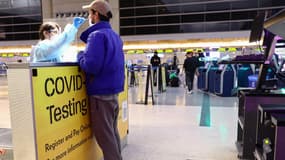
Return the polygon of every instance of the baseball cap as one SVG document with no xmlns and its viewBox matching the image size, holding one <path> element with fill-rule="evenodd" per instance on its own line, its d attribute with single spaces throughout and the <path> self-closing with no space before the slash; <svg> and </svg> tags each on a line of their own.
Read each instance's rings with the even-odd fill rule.
<svg viewBox="0 0 285 160">
<path fill-rule="evenodd" d="M 100 14 L 105 16 L 108 17 L 108 12 L 111 12 L 111 8 L 109 3 L 104 0 L 95 0 L 88 5 L 85 5 L 81 7 L 84 9 L 92 9 L 100 13 Z"/>
</svg>

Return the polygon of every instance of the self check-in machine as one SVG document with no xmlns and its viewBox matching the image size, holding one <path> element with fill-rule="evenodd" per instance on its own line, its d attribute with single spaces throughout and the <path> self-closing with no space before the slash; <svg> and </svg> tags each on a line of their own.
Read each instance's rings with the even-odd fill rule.
<svg viewBox="0 0 285 160">
<path fill-rule="evenodd" d="M 248 76 L 252 75 L 254 73 L 250 65 L 251 64 L 242 64 L 242 66 L 241 64 L 239 68 L 238 66 L 237 73 L 237 83 L 238 87 L 248 87 L 249 82 L 248 80 Z"/>
<path fill-rule="evenodd" d="M 216 72 L 215 79 L 215 94 L 219 95 L 220 96 L 226 96 L 224 97 L 232 96 L 232 91 L 234 87 L 235 89 L 235 85 L 236 77 L 235 68 L 230 64 L 221 64 L 220 63 L 219 68 Z"/>
<path fill-rule="evenodd" d="M 205 66 L 198 68 L 199 73 L 198 80 L 198 89 L 200 89 L 204 91 L 209 91 L 211 90 L 213 94 L 214 92 L 213 79 L 213 75 L 214 75 L 216 70 L 218 69 L 217 66 L 217 61 L 208 61 L 205 65 Z"/>
<path fill-rule="evenodd" d="M 208 78 L 207 82 L 208 90 L 210 93 L 215 93 L 215 82 L 216 74 L 219 69 L 217 65 L 215 64 L 217 63 L 213 63 L 211 67 L 209 69 L 207 73 L 207 80 Z"/>
<path fill-rule="evenodd" d="M 210 65 L 209 61 L 208 63 L 205 64 L 205 66 L 199 67 L 198 70 L 199 74 L 197 84 L 197 88 L 201 90 L 207 90 L 208 86 L 207 88 L 207 75 L 206 77 L 208 70 L 208 69 Z"/>
</svg>

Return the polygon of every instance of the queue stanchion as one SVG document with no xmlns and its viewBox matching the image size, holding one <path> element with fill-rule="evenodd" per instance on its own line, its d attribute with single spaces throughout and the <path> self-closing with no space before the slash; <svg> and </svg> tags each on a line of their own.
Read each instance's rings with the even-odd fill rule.
<svg viewBox="0 0 285 160">
<path fill-rule="evenodd" d="M 157 93 L 159 93 L 159 84 L 160 86 L 159 81 L 159 67 L 156 66 L 152 67 L 151 65 L 151 75 L 153 83 L 153 87 L 154 91 L 152 92 Z"/>
<path fill-rule="evenodd" d="M 146 105 L 148 104 L 148 100 L 149 94 L 150 92 L 150 96 L 152 99 L 152 105 L 156 104 L 155 103 L 154 99 L 153 84 L 153 79 L 152 74 L 153 76 L 153 71 L 150 65 L 148 65 L 147 70 L 146 84 L 145 95 L 145 99 L 144 103 L 145 102 L 144 104 Z"/>
<path fill-rule="evenodd" d="M 159 93 L 163 92 L 162 91 L 162 80 L 161 71 L 162 73 L 161 68 L 161 64 L 157 69 L 157 88 Z"/>
<path fill-rule="evenodd" d="M 147 67 L 145 66 L 136 66 L 136 69 L 134 73 L 135 75 L 136 83 L 135 81 L 137 88 L 137 102 L 135 103 L 140 104 L 145 104 L 145 92 L 147 73 Z"/>
<path fill-rule="evenodd" d="M 163 66 L 159 66 L 159 69 L 158 74 L 159 72 L 158 81 L 158 89 L 160 93 L 163 92 L 167 91 L 166 90 L 166 82 L 165 67 Z"/>
</svg>

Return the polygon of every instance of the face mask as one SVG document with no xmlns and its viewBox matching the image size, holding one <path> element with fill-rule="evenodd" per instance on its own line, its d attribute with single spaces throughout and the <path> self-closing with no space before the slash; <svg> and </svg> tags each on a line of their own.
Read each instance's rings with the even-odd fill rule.
<svg viewBox="0 0 285 160">
<path fill-rule="evenodd" d="M 89 20 L 89 26 L 95 25 L 94 24 L 90 18 Z"/>
<path fill-rule="evenodd" d="M 56 34 L 54 35 L 49 39 L 52 40 L 56 39 L 59 35 L 60 34 Z"/>
</svg>

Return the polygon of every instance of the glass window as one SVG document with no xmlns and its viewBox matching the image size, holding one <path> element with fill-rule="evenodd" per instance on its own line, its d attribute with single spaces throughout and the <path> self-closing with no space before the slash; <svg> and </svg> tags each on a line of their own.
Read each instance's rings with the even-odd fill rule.
<svg viewBox="0 0 285 160">
<path fill-rule="evenodd" d="M 31 33 L 30 35 L 30 39 L 38 39 L 39 35 L 38 33 Z"/>
<path fill-rule="evenodd" d="M 28 25 L 15 25 L 17 26 L 13 26 L 13 31 L 16 32 L 27 32 L 31 31 L 30 26 Z"/>
<path fill-rule="evenodd" d="M 32 16 L 26 17 L 32 20 L 30 21 L 32 22 L 41 22 L 42 20 L 42 15 L 41 14 L 37 14 Z"/>
<path fill-rule="evenodd" d="M 7 8 L 11 7 L 11 1 L 9 0 L 4 0 L 0 1 L 0 9 L 2 8 L 6 9 L 4 8 Z"/>
<path fill-rule="evenodd" d="M 120 3 L 121 7 L 120 12 L 120 16 L 121 34 L 131 35 L 136 34 L 149 34 L 178 33 L 201 32 L 232 31 L 245 30 L 249 30 L 251 21 L 256 16 L 258 7 L 275 7 L 275 9 L 266 8 L 270 16 L 273 15 L 285 7 L 285 0 L 249 0 L 245 2 L 243 1 L 221 1 L 199 0 L 166 0 L 162 1 L 154 0 L 121 0 Z"/>
<path fill-rule="evenodd" d="M 206 7 L 205 5 L 199 5 L 201 4 L 197 5 L 185 5 L 181 6 L 181 12 L 184 13 L 201 12 L 205 11 Z"/>
<path fill-rule="evenodd" d="M 206 32 L 210 32 L 225 31 L 229 31 L 230 27 L 229 29 L 229 23 L 209 23 L 205 24 L 205 30 Z"/>
<path fill-rule="evenodd" d="M 269 12 L 267 12 L 267 16 L 269 17 L 273 16 L 278 13 L 282 10 L 284 9 L 274 9 Z"/>
<path fill-rule="evenodd" d="M 15 40 L 14 35 L 15 34 L 11 35 L 13 34 L 5 34 L 3 37 L 1 36 L 0 40 Z"/>
<path fill-rule="evenodd" d="M 249 30 L 250 28 L 250 22 L 231 22 L 230 25 L 230 30 L 233 31 L 245 30 Z"/>
<path fill-rule="evenodd" d="M 220 10 L 218 11 L 226 10 L 230 10 L 230 3 L 226 2 L 222 3 L 211 3 L 206 5 L 206 10 L 209 11 L 215 11 Z"/>
<path fill-rule="evenodd" d="M 39 30 L 41 23 L 35 24 L 37 23 L 33 24 L 30 24 L 30 27 L 31 31 L 39 31 Z"/>
<path fill-rule="evenodd" d="M 14 31 L 14 27 L 12 26 L 6 26 L 2 28 L 1 26 L 1 31 L 6 33 L 9 32 L 13 32 Z"/>
<path fill-rule="evenodd" d="M 0 20 L 1 26 L 5 25 L 6 24 L 13 24 L 13 18 L 7 17 L 8 18 L 4 18 L 0 16 Z"/>
<path fill-rule="evenodd" d="M 11 32 L 31 32 L 36 31 L 37 33 L 41 24 L 33 24 L 35 25 L 27 24 L 23 24 L 21 25 L 12 25 L 0 27 L 2 28 L 0 29 L 1 31 L 6 33 L 7 34 L 11 34 Z"/>
<path fill-rule="evenodd" d="M 181 0 L 179 1 L 185 3 L 190 2 L 209 2 L 209 0 Z"/>
<path fill-rule="evenodd" d="M 120 35 L 135 35 L 135 29 L 133 28 L 121 28 L 120 31 Z"/>
<path fill-rule="evenodd" d="M 157 24 L 157 18 L 155 17 L 148 17 L 144 18 L 137 18 L 136 21 L 136 25 L 148 25 Z"/>
<path fill-rule="evenodd" d="M 260 0 L 259 4 L 260 2 L 260 7 L 274 7 L 272 6 L 279 7 L 279 6 L 282 7 L 282 5 L 284 9 L 285 1 L 283 0 L 266 0 L 268 1 L 264 0 Z"/>
<path fill-rule="evenodd" d="M 140 35 L 141 34 L 156 34 L 157 32 L 157 27 L 140 27 L 136 28 L 136 34 Z"/>
<path fill-rule="evenodd" d="M 120 9 L 120 17 L 124 17 L 135 16 L 135 9 Z"/>
<path fill-rule="evenodd" d="M 184 33 L 199 32 L 204 32 L 204 23 L 201 23 L 197 24 L 185 24 L 181 25 L 181 31 Z"/>
<path fill-rule="evenodd" d="M 165 3 L 170 4 L 178 4 L 184 1 L 182 0 L 169 0 Z M 189 0 L 184 0 L 187 2 L 189 2 Z"/>
<path fill-rule="evenodd" d="M 179 15 L 177 16 L 168 16 L 158 17 L 158 24 L 164 24 L 175 23 L 179 23 L 180 21 L 180 16 Z"/>
<path fill-rule="evenodd" d="M 31 39 L 30 33 L 18 33 L 14 34 L 13 38 L 15 39 L 13 40 L 22 40 Z"/>
<path fill-rule="evenodd" d="M 206 14 L 206 21 L 223 21 L 231 19 L 230 18 L 230 14 L 228 13 L 216 13 L 212 14 Z"/>
<path fill-rule="evenodd" d="M 181 13 L 181 6 L 160 6 L 162 7 L 158 7 L 158 14 L 170 14 Z"/>
<path fill-rule="evenodd" d="M 242 12 L 232 12 L 231 15 L 231 19 L 234 20 L 250 19 L 252 19 L 256 16 L 257 12 L 255 11 L 246 11 Z"/>
<path fill-rule="evenodd" d="M 159 4 L 161 4 L 161 2 L 157 3 L 157 1 L 155 0 L 135 0 L 135 6 L 138 6 L 136 7 L 141 6 L 151 6 Z"/>
<path fill-rule="evenodd" d="M 158 28 L 157 33 L 161 34 L 174 33 L 181 33 L 180 29 L 180 25 L 176 25 L 174 26 L 158 26 Z"/>
<path fill-rule="evenodd" d="M 132 18 L 128 19 L 120 19 L 120 25 L 123 26 L 134 26 L 135 24 L 135 19 L 130 19 Z"/>
<path fill-rule="evenodd" d="M 205 20 L 204 15 L 205 14 L 198 14 L 194 15 L 183 15 L 182 18 L 182 23 L 193 22 L 204 22 L 204 18 Z"/>
<path fill-rule="evenodd" d="M 258 7 L 258 3 L 257 0 L 250 0 L 245 2 L 243 1 L 239 1 L 231 2 L 231 8 L 234 9 L 243 9 L 252 8 L 256 8 Z"/>
<path fill-rule="evenodd" d="M 21 17 L 14 17 L 13 20 L 13 24 L 20 24 L 27 23 L 31 22 L 31 20 L 27 18 Z"/>
<path fill-rule="evenodd" d="M 120 8 L 129 7 L 134 7 L 134 4 L 135 0 L 119 0 L 119 2 Z"/>
<path fill-rule="evenodd" d="M 283 0 L 273 0 L 272 2 L 272 6 L 281 6 L 279 7 L 283 6 L 283 9 L 285 5 L 285 1 Z"/>
<path fill-rule="evenodd" d="M 0 41 L 17 40 L 27 40 L 38 39 L 38 34 L 39 26 L 42 24 L 41 6 L 40 7 L 41 1 L 39 0 L 14 0 L 12 4 L 11 2 L 8 7 L 0 9 L 0 29 L 1 35 Z M 2 3 L 0 3 L 0 8 L 1 8 Z"/>
<path fill-rule="evenodd" d="M 157 13 L 157 11 L 155 7 L 152 7 L 148 8 L 139 8 L 135 9 L 135 16 L 139 16 L 152 15 L 156 15 Z"/>
</svg>

